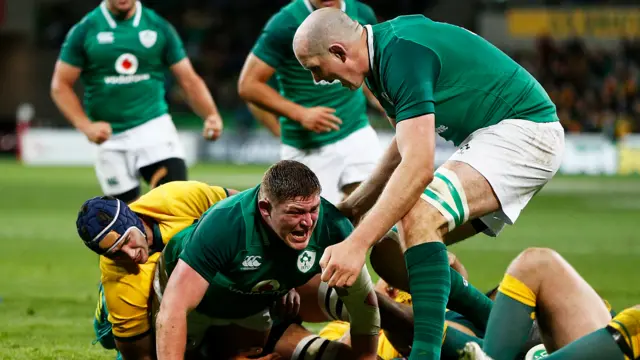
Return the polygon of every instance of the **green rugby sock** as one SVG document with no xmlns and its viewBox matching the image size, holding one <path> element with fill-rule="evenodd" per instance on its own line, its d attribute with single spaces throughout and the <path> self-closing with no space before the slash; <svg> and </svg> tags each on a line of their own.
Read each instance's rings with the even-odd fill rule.
<svg viewBox="0 0 640 360">
<path fill-rule="evenodd" d="M 456 270 L 450 267 L 451 283 L 451 288 L 447 308 L 461 314 L 468 319 L 479 329 L 484 332 L 486 328 L 493 304 L 493 301 L 466 281 Z"/>
<path fill-rule="evenodd" d="M 441 360 L 456 360 L 460 358 L 460 353 L 464 348 L 466 343 L 470 342 L 474 342 L 478 343 L 482 348 L 483 344 L 483 340 L 465 333 L 450 326 L 448 326 L 445 330 L 444 340 L 442 345 L 441 356 Z"/>
<path fill-rule="evenodd" d="M 443 338 L 446 305 L 450 289 L 450 277 L 447 250 L 444 244 L 437 242 L 431 242 L 409 248 L 404 255 L 408 271 L 414 314 L 414 337 L 410 360 L 422 359 L 427 360 L 439 360 Z"/>
<path fill-rule="evenodd" d="M 607 329 L 603 328 L 582 337 L 565 346 L 552 354 L 545 358 L 545 360 L 599 360 L 603 359 L 612 360 L 625 360 L 623 352 L 613 338 L 611 334 Z"/>
<path fill-rule="evenodd" d="M 527 340 L 532 327 L 535 316 L 535 308 L 536 298 L 534 293 L 523 283 L 506 273 L 504 278 L 500 285 L 498 293 L 489 319 L 485 336 L 483 349 L 485 353 L 495 360 L 514 360 Z"/>
</svg>

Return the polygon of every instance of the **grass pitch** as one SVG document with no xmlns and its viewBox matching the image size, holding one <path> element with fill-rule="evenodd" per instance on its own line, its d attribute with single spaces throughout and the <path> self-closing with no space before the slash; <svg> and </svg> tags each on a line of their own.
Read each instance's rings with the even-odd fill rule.
<svg viewBox="0 0 640 360">
<path fill-rule="evenodd" d="M 99 274 L 97 257 L 88 251 L 77 237 L 74 225 L 76 213 L 82 202 L 92 196 L 99 195 L 100 191 L 91 168 L 28 168 L 11 161 L 3 161 L 0 167 L 0 359 L 114 359 L 114 352 L 104 350 L 98 345 L 93 345 L 92 315 L 95 309 Z M 471 282 L 481 289 L 489 289 L 497 284 L 511 259 L 527 246 L 544 246 L 554 248 L 567 258 L 591 285 L 618 310 L 640 302 L 640 289 L 637 284 L 640 249 L 640 177 L 567 177 L 557 176 L 527 207 L 515 226 L 508 228 L 496 239 L 481 235 L 451 247 L 468 269 Z M 265 167 L 203 164 L 192 168 L 189 175 L 193 179 L 243 190 L 257 184 Z"/>
</svg>

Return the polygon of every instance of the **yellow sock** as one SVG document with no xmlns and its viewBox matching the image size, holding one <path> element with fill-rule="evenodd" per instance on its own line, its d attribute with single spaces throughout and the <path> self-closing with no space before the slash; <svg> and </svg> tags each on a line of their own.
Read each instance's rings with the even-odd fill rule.
<svg viewBox="0 0 640 360">
<path fill-rule="evenodd" d="M 521 281 L 513 276 L 509 274 L 505 274 L 503 279 L 499 286 L 498 291 L 517 301 L 530 307 L 535 308 L 536 304 L 536 296 L 534 292 L 525 284 Z M 533 319 L 535 318 L 535 314 L 536 313 L 532 312 L 531 317 Z"/>
</svg>

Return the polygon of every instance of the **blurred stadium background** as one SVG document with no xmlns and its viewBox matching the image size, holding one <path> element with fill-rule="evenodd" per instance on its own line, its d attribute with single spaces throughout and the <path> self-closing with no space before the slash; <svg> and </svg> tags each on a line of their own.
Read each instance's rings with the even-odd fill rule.
<svg viewBox="0 0 640 360">
<path fill-rule="evenodd" d="M 517 224 L 496 239 L 480 236 L 452 248 L 469 270 L 470 280 L 483 290 L 496 286 L 510 260 L 526 246 L 548 246 L 560 251 L 616 310 L 639 302 L 638 274 L 640 201 L 640 49 L 640 5 L 637 0 L 616 1 L 592 0 L 396 0 L 365 0 L 383 21 L 402 14 L 423 13 L 433 19 L 458 24 L 478 33 L 514 57 L 539 79 L 555 102 L 567 135 L 567 149 L 560 174 L 535 198 Z M 100 193 L 91 165 L 95 151 L 82 134 L 71 129 L 49 98 L 49 82 L 58 50 L 68 29 L 99 2 L 95 0 L 0 0 L 0 279 L 0 359 L 114 359 L 114 353 L 93 345 L 92 316 L 95 308 L 98 277 L 97 259 L 78 241 L 73 222 L 79 205 L 87 198 Z M 205 143 L 200 136 L 201 121 L 189 111 L 177 86 L 168 78 L 166 84 L 171 111 L 189 155 L 190 178 L 242 190 L 257 183 L 264 169 L 278 158 L 278 141 L 254 121 L 236 92 L 237 76 L 244 60 L 263 25 L 287 0 L 142 0 L 143 4 L 159 12 L 178 29 L 198 73 L 206 80 L 223 114 L 226 132 L 218 143 Z M 370 114 L 383 144 L 392 136 L 386 122 L 374 113 Z M 438 143 L 438 164 L 453 151 L 451 143 Z"/>
</svg>

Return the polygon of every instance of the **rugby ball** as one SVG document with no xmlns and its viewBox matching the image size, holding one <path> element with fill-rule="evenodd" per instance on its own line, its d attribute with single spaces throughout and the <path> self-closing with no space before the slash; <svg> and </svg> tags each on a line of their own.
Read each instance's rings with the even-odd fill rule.
<svg viewBox="0 0 640 360">
<path fill-rule="evenodd" d="M 549 356 L 544 346 L 544 344 L 538 344 L 530 349 L 526 354 L 524 359 L 527 360 L 538 360 L 543 359 Z"/>
</svg>

